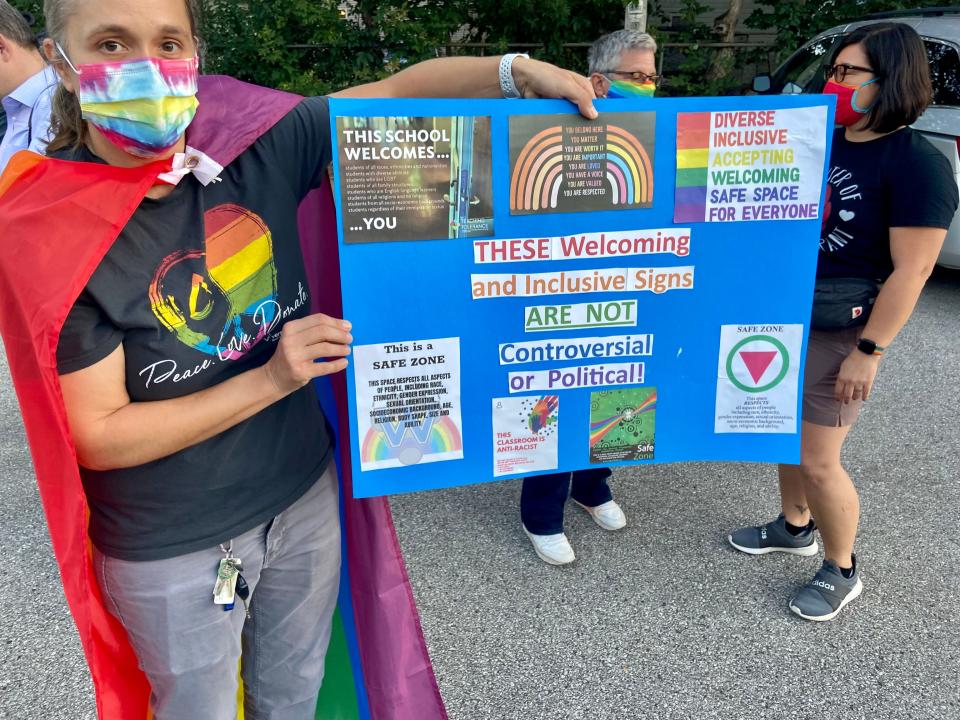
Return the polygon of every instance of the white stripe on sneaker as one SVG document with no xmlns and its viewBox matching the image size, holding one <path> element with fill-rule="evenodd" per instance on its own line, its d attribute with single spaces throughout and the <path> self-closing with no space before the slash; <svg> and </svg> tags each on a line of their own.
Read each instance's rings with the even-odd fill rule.
<svg viewBox="0 0 960 720">
<path fill-rule="evenodd" d="M 742 552 L 753 555 L 762 555 L 774 552 L 782 552 L 795 555 L 807 557 L 815 555 L 819 552 L 819 548 L 818 543 L 814 540 L 810 545 L 797 548 L 791 548 L 779 546 L 775 547 L 757 548 L 751 548 L 737 544 L 733 539 L 732 534 L 728 534 L 728 541 L 733 547 Z"/>
<path fill-rule="evenodd" d="M 812 616 L 806 615 L 791 602 L 789 605 L 790 610 L 802 618 L 806 620 L 817 622 L 822 622 L 832 620 L 847 604 L 860 595 L 863 589 L 862 583 L 859 576 L 855 585 L 851 591 L 842 599 L 837 609 L 830 613 L 822 616 Z"/>
</svg>

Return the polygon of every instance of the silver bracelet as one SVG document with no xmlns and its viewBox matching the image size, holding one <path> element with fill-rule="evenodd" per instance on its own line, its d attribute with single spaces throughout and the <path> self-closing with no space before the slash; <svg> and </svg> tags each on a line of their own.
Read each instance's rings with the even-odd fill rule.
<svg viewBox="0 0 960 720">
<path fill-rule="evenodd" d="M 502 56 L 499 66 L 499 79 L 501 91 L 504 98 L 513 99 L 521 98 L 521 94 L 514 81 L 512 70 L 512 64 L 516 57 L 530 58 L 527 53 L 508 53 Z"/>
</svg>

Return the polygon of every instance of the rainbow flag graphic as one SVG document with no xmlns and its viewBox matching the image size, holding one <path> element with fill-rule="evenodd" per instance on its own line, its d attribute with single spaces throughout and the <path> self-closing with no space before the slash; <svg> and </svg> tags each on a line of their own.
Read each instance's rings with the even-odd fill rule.
<svg viewBox="0 0 960 720">
<path fill-rule="evenodd" d="M 650 412 L 656 410 L 657 396 L 655 389 L 650 396 L 636 407 L 626 409 L 624 412 L 597 421 L 591 422 L 589 443 L 592 448 L 620 424 L 644 413 Z"/>
<path fill-rule="evenodd" d="M 711 112 L 702 113 L 679 113 L 677 117 L 677 167 L 674 221 L 678 223 L 705 222 L 706 209 L 710 140 Z"/>
</svg>

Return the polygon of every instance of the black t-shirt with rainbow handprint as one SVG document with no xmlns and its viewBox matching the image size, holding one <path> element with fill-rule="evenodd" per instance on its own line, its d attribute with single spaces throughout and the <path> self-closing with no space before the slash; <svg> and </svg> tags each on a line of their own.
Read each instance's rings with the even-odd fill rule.
<svg viewBox="0 0 960 720">
<path fill-rule="evenodd" d="M 309 315 L 310 300 L 297 227 L 297 207 L 310 190 L 319 186 L 331 156 L 327 99 L 306 99 L 221 172 L 221 181 L 205 186 L 188 174 L 166 198 L 144 200 L 93 275 L 70 313 L 61 334 L 57 355 L 60 374 L 78 371 L 105 358 L 123 344 L 127 390 L 132 402 L 172 399 L 208 388 L 265 363 L 272 356 L 284 322 Z M 90 537 L 105 555 L 135 561 L 163 559 L 218 545 L 270 519 L 301 497 L 321 475 L 331 458 L 331 437 L 311 384 L 218 435 L 172 455 L 138 467 L 105 471 L 80 468 L 90 508 Z M 100 162 L 85 148 L 57 154 L 63 159 Z"/>
</svg>

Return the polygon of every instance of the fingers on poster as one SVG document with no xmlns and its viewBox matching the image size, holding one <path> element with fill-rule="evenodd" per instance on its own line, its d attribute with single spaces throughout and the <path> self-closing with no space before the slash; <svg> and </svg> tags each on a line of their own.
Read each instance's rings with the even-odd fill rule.
<svg viewBox="0 0 960 720">
<path fill-rule="evenodd" d="M 555 395 L 538 395 L 534 396 L 493 398 L 493 449 L 494 477 L 508 475 L 553 470 L 558 469 L 559 429 L 559 397 Z"/>
<path fill-rule="evenodd" d="M 361 471 L 409 466 L 424 463 L 463 459 L 461 406 L 460 349 L 459 337 L 438 339 L 356 346 L 354 350 L 355 378 L 357 406 L 357 436 L 360 442 Z"/>
<path fill-rule="evenodd" d="M 796 433 L 800 376 L 799 370 L 803 337 L 803 324 L 763 324 L 757 325 L 725 325 L 721 327 L 715 421 L 715 433 Z"/>
<path fill-rule="evenodd" d="M 604 113 L 601 120 L 588 121 L 576 116 L 511 116 L 509 122 L 510 168 L 510 214 L 515 215 L 648 208 L 653 204 L 653 172 L 655 128 L 655 112 L 616 113 Z"/>
<path fill-rule="evenodd" d="M 351 243 L 491 237 L 494 233 L 491 124 L 488 116 L 461 117 L 337 117 L 340 172 L 340 194 L 344 243 Z"/>
<path fill-rule="evenodd" d="M 825 107 L 774 110 L 677 113 L 677 173 L 675 189 L 675 222 L 730 222 L 764 220 L 806 220 L 818 218 L 825 153 L 827 111 Z"/>
<path fill-rule="evenodd" d="M 657 393 L 656 387 L 639 387 L 600 391 L 591 393 L 590 415 L 589 460 L 590 464 L 606 464 L 615 462 L 654 460 Z"/>
</svg>

